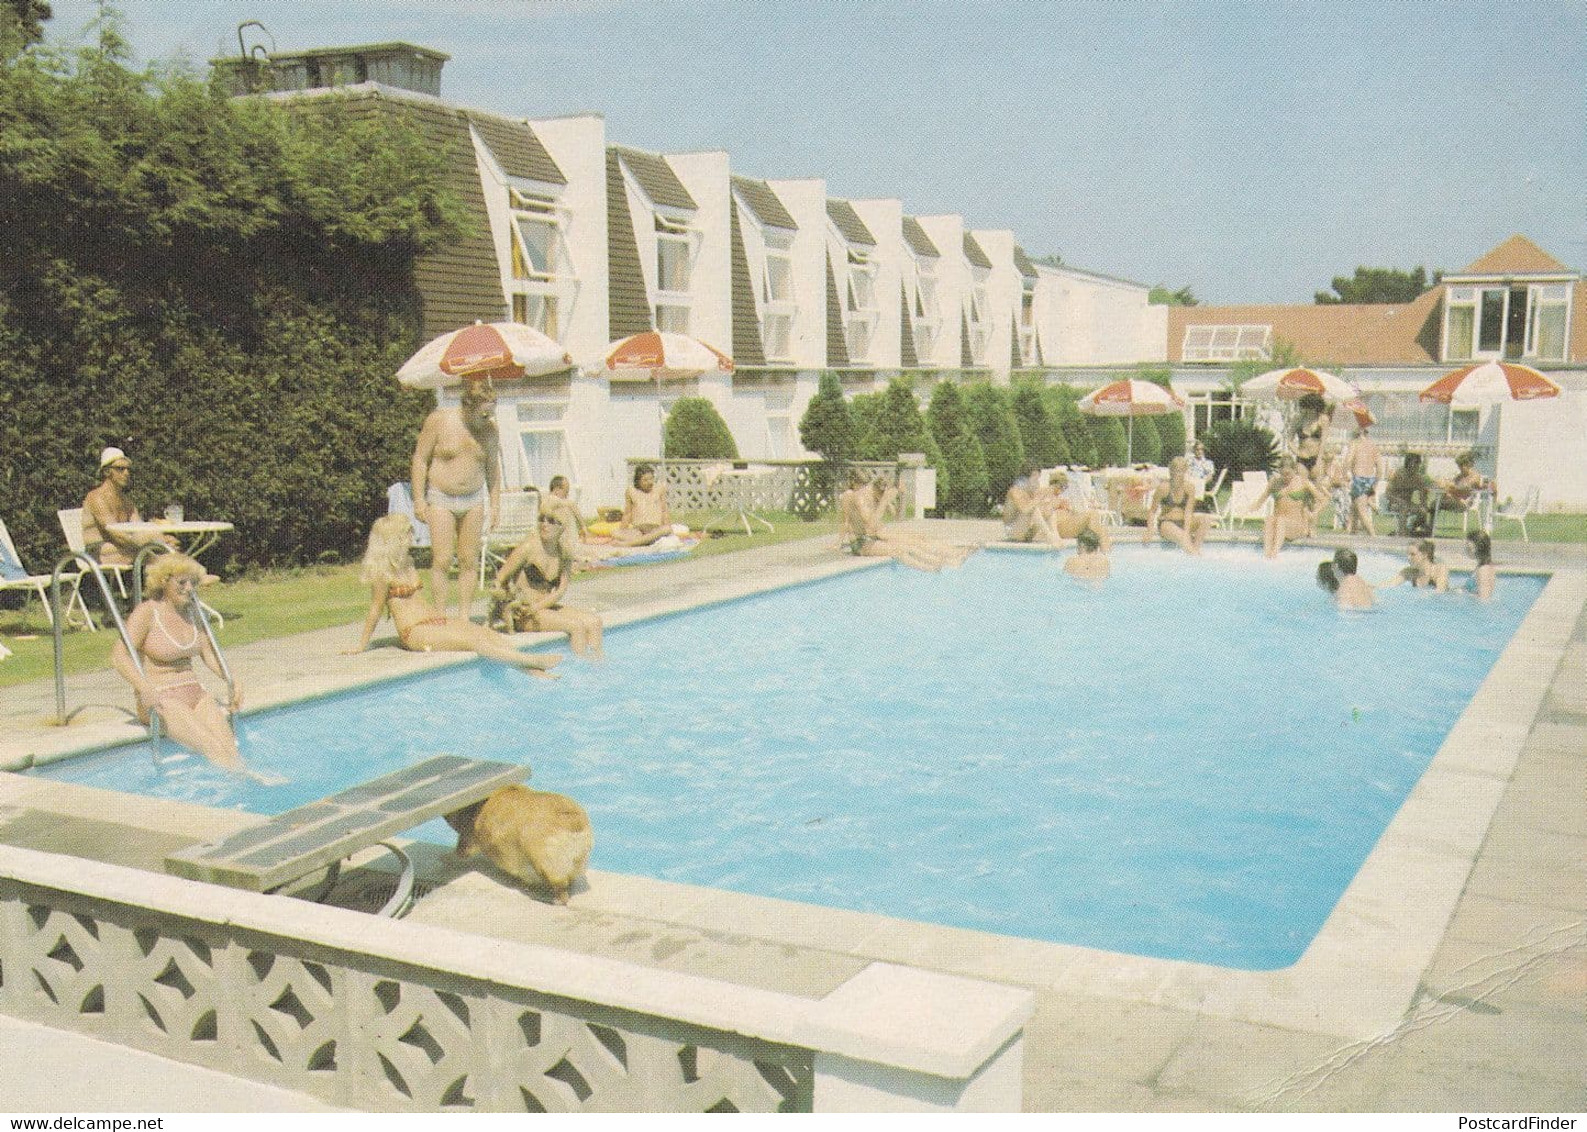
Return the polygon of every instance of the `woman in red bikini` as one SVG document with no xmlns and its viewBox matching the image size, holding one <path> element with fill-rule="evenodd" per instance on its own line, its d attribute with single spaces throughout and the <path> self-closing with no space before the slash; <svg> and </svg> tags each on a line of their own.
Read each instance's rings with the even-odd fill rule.
<svg viewBox="0 0 1587 1132">
<path fill-rule="evenodd" d="M 558 654 L 520 652 L 514 648 L 511 639 L 489 628 L 464 619 L 446 617 L 421 595 L 421 579 L 411 559 L 412 524 L 405 514 L 387 514 L 373 524 L 363 562 L 362 579 L 372 586 L 372 603 L 364 624 L 359 647 L 345 652 L 348 656 L 367 650 L 376 625 L 389 611 L 402 647 L 411 651 L 472 651 L 485 658 L 519 667 L 541 676 L 563 658 Z"/>
<path fill-rule="evenodd" d="M 127 618 L 128 637 L 141 663 L 141 670 L 120 640 L 114 646 L 111 663 L 136 691 L 138 718 L 147 725 L 151 708 L 157 710 L 166 733 L 182 745 L 196 750 L 220 767 L 247 773 L 227 712 L 202 686 L 191 662 L 198 656 L 219 676 L 225 673 L 198 618 L 196 591 L 206 572 L 199 563 L 186 555 L 170 552 L 147 567 L 146 584 L 149 595 Z M 241 686 L 234 678 L 230 708 L 235 712 L 241 704 Z"/>
</svg>

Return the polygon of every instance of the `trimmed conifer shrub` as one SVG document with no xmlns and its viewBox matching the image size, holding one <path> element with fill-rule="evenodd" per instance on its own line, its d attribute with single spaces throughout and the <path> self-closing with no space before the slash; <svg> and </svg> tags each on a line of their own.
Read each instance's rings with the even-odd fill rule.
<svg viewBox="0 0 1587 1132">
<path fill-rule="evenodd" d="M 705 397 L 682 397 L 675 403 L 665 422 L 664 437 L 664 456 L 674 459 L 703 459 L 738 460 L 739 452 L 728 426 L 712 402 Z"/>
<path fill-rule="evenodd" d="M 988 508 L 1002 500 L 1024 463 L 1025 454 L 1008 389 L 982 382 L 966 387 L 966 405 L 971 427 L 981 444 L 987 475 Z"/>
<path fill-rule="evenodd" d="M 1063 435 L 1043 399 L 1040 388 L 1028 382 L 1023 382 L 1015 387 L 1012 398 L 1012 407 L 1024 450 L 1026 462 L 1041 467 L 1054 467 L 1070 463 L 1069 453 Z"/>
<path fill-rule="evenodd" d="M 854 457 L 858 435 L 850 404 L 845 400 L 837 373 L 825 370 L 820 377 L 817 393 L 812 397 L 800 421 L 799 430 L 802 445 L 806 449 L 817 453 L 829 464 L 840 464 Z"/>
</svg>

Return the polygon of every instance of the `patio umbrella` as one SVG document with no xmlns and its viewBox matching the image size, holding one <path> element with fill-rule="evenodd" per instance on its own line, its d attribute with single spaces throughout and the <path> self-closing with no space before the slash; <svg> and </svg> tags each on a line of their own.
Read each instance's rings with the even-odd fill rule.
<svg viewBox="0 0 1587 1132">
<path fill-rule="evenodd" d="M 1291 401 L 1298 400 L 1309 393 L 1316 393 L 1333 402 L 1346 402 L 1358 399 L 1360 394 L 1354 385 L 1332 374 L 1303 367 L 1270 370 L 1241 384 L 1239 391 L 1242 396 L 1261 398 L 1276 397 L 1281 400 Z"/>
<path fill-rule="evenodd" d="M 1558 396 L 1560 387 L 1536 369 L 1517 363 L 1490 361 L 1460 368 L 1435 381 L 1421 392 L 1420 400 L 1424 402 L 1441 402 L 1457 407 L 1471 408 L 1507 401 L 1530 400 Z"/>
<path fill-rule="evenodd" d="M 1114 382 L 1089 393 L 1078 402 L 1079 411 L 1088 415 L 1126 417 L 1128 422 L 1127 445 L 1127 463 L 1133 463 L 1133 417 L 1148 415 L 1162 415 L 1183 409 L 1184 402 L 1171 388 L 1145 381 L 1127 379 Z"/>
<path fill-rule="evenodd" d="M 1365 428 L 1375 424 L 1375 417 L 1363 400 L 1357 398 L 1344 402 L 1343 407 L 1352 413 L 1358 426 Z"/>
<path fill-rule="evenodd" d="M 733 372 L 734 364 L 730 357 L 701 340 L 686 335 L 670 332 L 647 331 L 612 343 L 604 359 L 605 368 L 614 375 L 641 376 L 660 381 L 693 378 L 712 371 Z"/>
<path fill-rule="evenodd" d="M 573 360 L 563 347 L 553 339 L 530 326 L 513 322 L 476 323 L 440 335 L 421 348 L 398 370 L 397 377 L 402 384 L 423 389 L 438 389 L 466 378 L 503 380 L 528 376 L 540 376 L 570 368 Z"/>
</svg>

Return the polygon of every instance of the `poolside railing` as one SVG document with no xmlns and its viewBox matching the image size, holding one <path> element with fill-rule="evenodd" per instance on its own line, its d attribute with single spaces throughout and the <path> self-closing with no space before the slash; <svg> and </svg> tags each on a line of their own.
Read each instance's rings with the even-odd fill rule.
<svg viewBox="0 0 1587 1132">
<path fill-rule="evenodd" d="M 808 998 L 560 950 L 214 886 L 90 860 L 0 845 L 0 1012 L 315 1096 L 339 1105 L 373 1111 L 996 1111 L 1020 1108 L 1024 1026 L 1034 1007 L 1028 991 L 884 963 L 872 964 L 825 996 Z"/>
</svg>

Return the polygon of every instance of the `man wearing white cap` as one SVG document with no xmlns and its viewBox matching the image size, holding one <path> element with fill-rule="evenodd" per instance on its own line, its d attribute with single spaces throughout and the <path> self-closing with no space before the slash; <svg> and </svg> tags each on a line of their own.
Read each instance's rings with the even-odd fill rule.
<svg viewBox="0 0 1587 1132">
<path fill-rule="evenodd" d="M 141 516 L 126 491 L 130 480 L 131 462 L 122 449 L 113 446 L 102 449 L 99 465 L 100 484 L 84 497 L 82 524 L 86 551 L 104 564 L 126 565 L 132 562 L 141 546 L 160 537 L 136 538 L 111 529 L 113 523 L 141 522 Z M 175 545 L 168 537 L 165 542 Z"/>
</svg>

